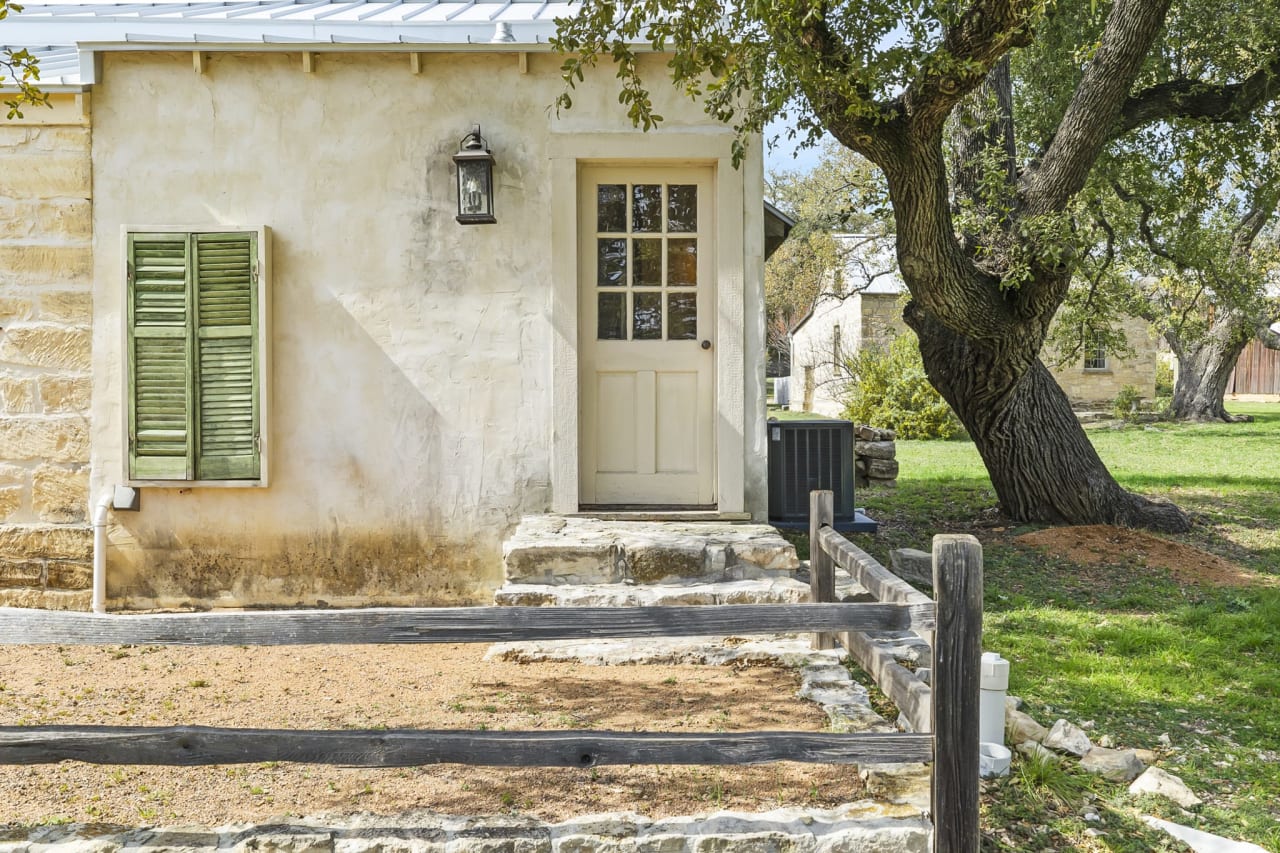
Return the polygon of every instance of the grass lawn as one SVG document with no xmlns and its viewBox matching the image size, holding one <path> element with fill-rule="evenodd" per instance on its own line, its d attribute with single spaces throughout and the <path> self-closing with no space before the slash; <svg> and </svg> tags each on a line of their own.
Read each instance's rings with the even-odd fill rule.
<svg viewBox="0 0 1280 853">
<path fill-rule="evenodd" d="M 1094 722 L 1093 740 L 1107 734 L 1119 746 L 1159 750 L 1159 766 L 1181 777 L 1206 803 L 1190 813 L 1157 798 L 1134 804 L 1123 786 L 1074 772 L 1017 761 L 1010 778 L 989 784 L 984 802 L 984 850 L 1127 850 L 1182 849 L 1138 822 L 1138 814 L 1153 814 L 1280 852 L 1280 405 L 1240 404 L 1229 408 L 1256 418 L 1248 424 L 1100 427 L 1089 430 L 1095 446 L 1118 480 L 1129 489 L 1175 501 L 1195 518 L 1194 531 L 1171 540 L 1212 553 L 1260 576 L 1250 583 L 1218 586 L 1178 578 L 1121 547 L 1083 563 L 1015 541 L 1037 527 L 1016 525 L 1000 515 L 992 488 L 973 445 L 967 442 L 898 442 L 902 472 L 898 489 L 861 492 L 858 503 L 883 524 L 879 535 L 853 538 L 887 565 L 890 547 L 927 548 L 934 532 L 973 532 L 984 544 L 986 582 L 984 647 L 1012 661 L 1010 693 L 1023 697 L 1032 716 L 1047 726 L 1058 718 Z M 1101 814 L 1101 823 L 1084 821 L 1086 806 Z"/>
</svg>

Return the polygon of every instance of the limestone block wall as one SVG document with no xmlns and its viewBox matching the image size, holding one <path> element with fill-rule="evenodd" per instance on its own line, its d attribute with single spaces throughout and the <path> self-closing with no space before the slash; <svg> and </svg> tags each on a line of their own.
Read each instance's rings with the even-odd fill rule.
<svg viewBox="0 0 1280 853">
<path fill-rule="evenodd" d="M 1075 405 L 1105 405 L 1115 398 L 1125 386 L 1135 386 L 1144 398 L 1150 399 L 1155 396 L 1155 380 L 1158 346 L 1145 321 L 1130 317 L 1122 322 L 1129 345 L 1134 351 L 1133 356 L 1123 359 L 1109 356 L 1106 369 L 1084 370 L 1083 362 L 1051 370 L 1055 378 Z"/>
<path fill-rule="evenodd" d="M 92 248 L 90 129 L 74 103 L 58 103 L 53 110 L 28 109 L 25 122 L 0 121 L 0 604 L 85 609 L 89 599 L 91 546 L 88 512 Z"/>
<path fill-rule="evenodd" d="M 893 338 L 908 331 L 902 316 L 904 301 L 903 294 L 867 293 L 862 295 L 862 326 L 861 339 L 864 346 L 887 347 Z"/>
</svg>

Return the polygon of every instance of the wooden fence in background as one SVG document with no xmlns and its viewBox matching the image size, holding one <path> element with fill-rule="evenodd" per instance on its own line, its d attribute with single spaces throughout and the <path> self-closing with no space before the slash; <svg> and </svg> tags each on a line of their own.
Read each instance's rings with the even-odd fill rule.
<svg viewBox="0 0 1280 853">
<path fill-rule="evenodd" d="M 1280 394 L 1280 350 L 1267 349 L 1259 340 L 1251 340 L 1241 355 L 1228 385 L 1228 394 Z"/>
<path fill-rule="evenodd" d="M 51 763 L 69 759 L 101 764 L 184 766 L 284 761 L 366 767 L 403 767 L 447 762 L 470 765 L 588 767 L 615 764 L 744 765 L 780 761 L 839 764 L 933 762 L 934 850 L 976 852 L 978 636 L 981 616 L 981 564 L 976 542 L 967 537 L 938 537 L 934 544 L 937 603 L 923 596 L 896 596 L 886 580 L 881 602 L 615 608 L 539 607 L 385 608 L 350 610 L 126 615 L 106 615 L 0 608 L 0 645 L 259 645 L 504 642 L 569 639 L 806 633 L 852 638 L 873 631 L 934 632 L 933 691 L 911 688 L 890 693 L 917 731 L 843 734 L 796 732 L 688 733 L 593 731 L 325 730 L 279 730 L 176 726 L 0 726 L 0 765 Z M 847 559 L 844 549 L 823 531 L 818 539 Z M 888 673 L 888 665 L 868 657 L 869 664 Z"/>
</svg>

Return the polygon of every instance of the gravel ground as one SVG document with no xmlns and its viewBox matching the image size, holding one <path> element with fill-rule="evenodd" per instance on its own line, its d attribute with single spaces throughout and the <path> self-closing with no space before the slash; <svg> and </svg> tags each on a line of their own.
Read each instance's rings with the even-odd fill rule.
<svg viewBox="0 0 1280 853">
<path fill-rule="evenodd" d="M 780 668 L 645 665 L 596 667 L 573 663 L 518 663 L 483 660 L 484 645 L 404 645 L 188 648 L 39 646 L 0 649 L 0 725 L 104 724 L 156 726 L 186 724 L 256 728 L 591 729 L 669 731 L 823 730 L 827 719 L 816 705 L 796 698 L 797 674 Z M 859 798 L 863 789 L 853 768 L 786 763 L 744 768 L 690 767 L 602 767 L 584 770 L 481 768 L 453 765 L 377 770 L 277 763 L 190 768 L 64 764 L 0 769 L 0 824 L 94 821 L 128 824 L 263 821 L 274 817 L 365 812 L 390 815 L 417 808 L 456 814 L 522 813 L 551 821 L 614 809 L 660 817 L 716 809 L 758 810 L 785 805 L 829 806 Z"/>
</svg>

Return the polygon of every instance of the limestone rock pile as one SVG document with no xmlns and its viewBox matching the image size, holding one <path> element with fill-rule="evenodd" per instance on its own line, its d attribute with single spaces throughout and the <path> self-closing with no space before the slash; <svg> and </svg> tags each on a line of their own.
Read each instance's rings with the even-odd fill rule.
<svg viewBox="0 0 1280 853">
<path fill-rule="evenodd" d="M 862 488 L 876 485 L 895 486 L 899 468 L 896 458 L 895 434 L 893 430 L 861 425 L 854 429 L 855 479 L 855 488 Z"/>
<path fill-rule="evenodd" d="M 1149 749 L 1115 749 L 1110 738 L 1104 734 L 1096 745 L 1087 733 L 1093 723 L 1073 724 L 1065 719 L 1058 719 L 1050 728 L 1046 728 L 1020 709 L 1020 700 L 1009 696 L 1006 706 L 1006 737 L 1024 757 L 1046 761 L 1058 761 L 1069 758 L 1078 760 L 1081 769 L 1115 782 L 1128 782 L 1130 795 L 1155 794 L 1166 798 L 1187 809 L 1202 802 L 1177 776 L 1147 764 L 1157 760 L 1157 754 Z M 1162 735 L 1162 745 L 1169 747 L 1167 739 Z"/>
</svg>

